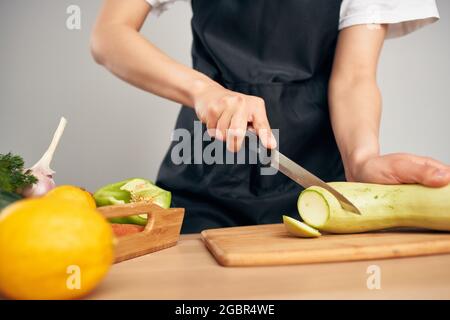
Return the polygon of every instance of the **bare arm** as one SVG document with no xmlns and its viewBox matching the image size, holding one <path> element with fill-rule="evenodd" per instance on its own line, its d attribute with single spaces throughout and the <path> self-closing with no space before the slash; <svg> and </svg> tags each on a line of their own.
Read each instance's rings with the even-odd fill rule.
<svg viewBox="0 0 450 320">
<path fill-rule="evenodd" d="M 139 31 L 152 7 L 143 0 L 105 0 L 92 34 L 91 49 L 94 59 L 120 78 L 137 87 L 157 95 L 194 108 L 199 119 L 206 124 L 212 135 L 216 135 L 220 140 L 227 140 L 229 150 L 239 150 L 243 139 L 239 131 L 245 132 L 247 126 L 250 122 L 259 133 L 262 143 L 267 147 L 275 148 L 276 142 L 271 133 L 265 110 L 264 101 L 257 97 L 237 93 L 226 89 L 203 74 L 175 61 L 161 51 L 139 33 Z M 227 133 L 227 129 L 233 129 L 231 138 Z"/>
<path fill-rule="evenodd" d="M 104 3 L 93 31 L 91 42 L 91 51 L 96 61 L 104 66 L 117 76 L 135 86 L 152 93 L 189 106 L 193 106 L 193 88 L 197 83 L 198 87 L 210 85 L 212 81 L 204 75 L 173 60 L 144 38 L 139 32 L 151 8 L 144 0 L 109 0 Z"/>
<path fill-rule="evenodd" d="M 437 187 L 450 183 L 450 167 L 433 159 L 407 154 L 398 154 L 380 155 L 379 138 L 379 133 L 381 114 L 381 96 L 377 83 L 376 74 L 379 57 L 386 32 L 386 26 L 376 26 L 357 25 L 340 31 L 332 74 L 330 79 L 329 94 L 330 114 L 334 132 L 343 159 L 347 180 L 355 181 L 390 184 L 403 183 L 418 183 Z"/>
</svg>

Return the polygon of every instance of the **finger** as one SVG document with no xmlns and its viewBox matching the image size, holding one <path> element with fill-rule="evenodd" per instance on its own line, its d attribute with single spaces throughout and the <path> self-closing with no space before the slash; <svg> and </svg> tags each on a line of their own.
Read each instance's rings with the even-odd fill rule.
<svg viewBox="0 0 450 320">
<path fill-rule="evenodd" d="M 444 186 L 450 183 L 450 167 L 443 163 L 439 161 L 432 158 L 426 157 L 412 156 L 412 160 L 419 164 L 425 165 L 422 175 L 422 182 L 418 182 L 431 187 L 439 187 Z"/>
<path fill-rule="evenodd" d="M 412 160 L 413 161 L 419 164 L 430 165 L 428 166 L 433 166 L 437 169 L 443 169 L 445 170 L 450 169 L 450 167 L 447 165 L 435 159 L 429 157 L 425 157 L 413 155 L 409 155 L 409 156 Z"/>
<path fill-rule="evenodd" d="M 397 161 L 394 165 L 394 171 L 396 176 L 400 183 L 416 183 L 421 184 L 425 186 L 432 187 L 441 187 L 446 185 L 450 183 L 450 170 L 437 168 L 434 166 L 420 163 L 413 161 L 410 159 Z"/>
<path fill-rule="evenodd" d="M 210 137 L 215 137 L 218 120 L 222 114 L 223 110 L 223 109 L 218 107 L 218 106 L 213 105 L 208 108 L 206 122 L 207 131 Z"/>
<path fill-rule="evenodd" d="M 428 169 L 426 173 L 424 173 L 423 183 L 421 184 L 431 187 L 442 187 L 448 185 L 450 182 L 450 169 L 439 169 L 429 166 L 428 165 Z"/>
<path fill-rule="evenodd" d="M 244 140 L 247 127 L 247 116 L 243 108 L 239 108 L 237 112 L 233 116 L 230 123 L 230 127 L 228 131 L 227 140 L 227 146 L 228 150 L 232 152 L 236 152 L 240 150 L 242 146 Z"/>
<path fill-rule="evenodd" d="M 276 140 L 273 134 L 271 129 L 266 115 L 265 108 L 258 106 L 252 116 L 252 126 L 256 131 L 262 143 L 265 148 L 272 149 L 276 148 L 277 144 Z"/>
<path fill-rule="evenodd" d="M 212 118 L 207 120 L 206 124 L 208 135 L 211 137 L 215 137 L 216 135 L 216 130 L 218 119 L 216 118 Z"/>
<path fill-rule="evenodd" d="M 222 141 L 226 141 L 227 133 L 227 131 L 230 126 L 231 120 L 233 116 L 234 112 L 234 108 L 228 108 L 223 111 L 217 123 L 216 133 L 215 131 L 216 138 Z"/>
<path fill-rule="evenodd" d="M 207 119 L 206 114 L 207 113 L 200 109 L 195 109 L 196 114 L 199 121 L 200 120 L 202 123 L 206 123 Z"/>
</svg>

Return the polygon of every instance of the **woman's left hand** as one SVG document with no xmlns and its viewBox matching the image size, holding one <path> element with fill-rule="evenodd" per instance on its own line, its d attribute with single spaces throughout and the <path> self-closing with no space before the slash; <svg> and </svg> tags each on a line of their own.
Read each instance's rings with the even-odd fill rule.
<svg viewBox="0 0 450 320">
<path fill-rule="evenodd" d="M 380 156 L 375 156 L 371 157 L 352 165 L 346 170 L 347 180 L 350 181 L 385 184 L 420 184 L 431 187 L 441 187 L 450 184 L 450 166 L 449 166 L 431 158 L 417 156 L 409 154 L 397 153 Z"/>
</svg>

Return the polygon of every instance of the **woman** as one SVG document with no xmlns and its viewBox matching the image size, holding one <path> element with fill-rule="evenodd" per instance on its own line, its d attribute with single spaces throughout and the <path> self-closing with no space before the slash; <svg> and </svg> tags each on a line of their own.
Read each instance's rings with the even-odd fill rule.
<svg viewBox="0 0 450 320">
<path fill-rule="evenodd" d="M 450 182 L 450 167 L 433 159 L 406 154 L 379 155 L 379 137 L 381 99 L 376 80 L 377 65 L 384 38 L 404 35 L 439 18 L 434 0 L 288 0 L 284 1 L 262 0 L 192 0 L 193 70 L 172 60 L 138 32 L 150 11 L 160 12 L 175 0 L 106 0 L 93 32 L 92 51 L 96 61 L 127 82 L 147 91 L 183 104 L 175 127 L 194 131 L 194 121 L 199 120 L 220 145 L 230 152 L 240 151 L 244 140 L 242 133 L 250 126 L 254 128 L 266 148 L 279 147 L 280 151 L 326 181 L 343 180 L 387 184 L 418 183 L 433 187 L 445 186 Z M 280 222 L 282 214 L 296 215 L 296 200 L 301 188 L 281 174 L 260 175 L 260 165 L 242 164 L 174 164 L 168 151 L 160 169 L 157 184 L 173 192 L 173 205 L 187 208 L 182 231 L 187 234 L 208 228 Z M 271 133 L 271 128 L 279 129 L 279 142 Z"/>
</svg>

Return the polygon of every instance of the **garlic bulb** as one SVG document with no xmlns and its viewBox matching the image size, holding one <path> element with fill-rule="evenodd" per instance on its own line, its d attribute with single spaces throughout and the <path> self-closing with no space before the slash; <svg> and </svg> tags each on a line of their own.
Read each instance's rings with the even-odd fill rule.
<svg viewBox="0 0 450 320">
<path fill-rule="evenodd" d="M 67 121 L 64 117 L 62 117 L 48 149 L 41 158 L 34 166 L 27 170 L 35 176 L 38 180 L 37 182 L 22 192 L 25 197 L 36 197 L 44 195 L 50 190 L 55 187 L 55 183 L 53 179 L 54 171 L 50 168 L 50 164 L 52 160 L 55 151 L 60 139 L 64 131 Z"/>
</svg>

